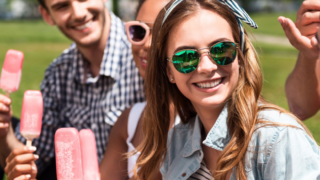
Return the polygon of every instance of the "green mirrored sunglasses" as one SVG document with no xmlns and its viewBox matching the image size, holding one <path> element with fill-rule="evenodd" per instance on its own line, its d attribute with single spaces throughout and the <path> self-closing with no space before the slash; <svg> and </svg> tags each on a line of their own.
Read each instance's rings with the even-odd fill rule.
<svg viewBox="0 0 320 180">
<path fill-rule="evenodd" d="M 200 61 L 200 59 L 201 55 L 198 53 L 206 49 L 208 49 L 207 51 L 203 51 L 208 53 L 214 62 L 218 65 L 224 66 L 227 65 L 231 64 L 235 59 L 236 58 L 238 45 L 235 43 L 227 41 L 222 41 L 224 42 L 219 42 L 215 44 L 210 47 L 198 49 L 186 49 L 178 52 L 173 55 L 170 61 L 170 58 L 166 59 L 170 62 L 172 62 L 177 71 L 178 71 L 185 74 L 193 72 L 197 67 Z"/>
</svg>

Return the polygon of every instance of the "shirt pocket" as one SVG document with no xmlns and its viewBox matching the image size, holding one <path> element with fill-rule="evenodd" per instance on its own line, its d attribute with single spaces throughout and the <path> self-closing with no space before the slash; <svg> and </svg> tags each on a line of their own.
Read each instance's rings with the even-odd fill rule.
<svg viewBox="0 0 320 180">
<path fill-rule="evenodd" d="M 90 117 L 90 109 L 88 106 L 76 105 L 67 105 L 61 112 L 61 119 L 63 119 L 66 124 L 64 125 L 67 127 L 74 127 L 79 130 L 83 129 L 87 129 L 90 128 L 91 122 Z"/>
</svg>

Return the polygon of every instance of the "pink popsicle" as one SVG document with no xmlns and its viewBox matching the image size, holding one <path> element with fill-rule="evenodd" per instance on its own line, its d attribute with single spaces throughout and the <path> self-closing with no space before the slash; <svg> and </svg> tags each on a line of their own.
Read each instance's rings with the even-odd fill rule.
<svg viewBox="0 0 320 180">
<path fill-rule="evenodd" d="M 73 128 L 61 128 L 56 131 L 55 136 L 55 147 L 56 161 L 57 179 L 60 180 L 83 180 L 83 176 L 82 165 L 80 143 L 79 134 L 77 129 Z"/>
<path fill-rule="evenodd" d="M 40 91 L 36 90 L 26 90 L 24 94 L 22 110 L 21 117 L 20 131 L 21 135 L 27 139 L 27 145 L 31 147 L 31 143 L 32 139 L 39 137 L 41 132 L 42 123 L 43 103 L 42 95 Z"/>
<path fill-rule="evenodd" d="M 82 158 L 83 176 L 84 180 L 100 180 L 100 175 L 97 154 L 95 137 L 91 129 L 84 129 L 79 132 L 80 136 L 81 148 Z"/>
<path fill-rule="evenodd" d="M 5 92 L 10 93 L 17 91 L 19 87 L 21 77 L 21 73 L 24 56 L 24 54 L 22 52 L 14 50 L 8 50 L 6 54 L 5 60 L 2 69 L 0 81 L 0 88 L 4 90 Z"/>
</svg>

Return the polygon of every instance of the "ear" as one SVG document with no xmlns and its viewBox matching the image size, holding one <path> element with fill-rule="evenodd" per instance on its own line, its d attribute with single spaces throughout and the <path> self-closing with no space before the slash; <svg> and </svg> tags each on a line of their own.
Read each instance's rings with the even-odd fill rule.
<svg viewBox="0 0 320 180">
<path fill-rule="evenodd" d="M 170 65 L 167 65 L 166 72 L 167 72 L 167 76 L 170 82 L 172 83 L 176 83 L 176 82 L 171 69 L 169 66 Z"/>
<path fill-rule="evenodd" d="M 41 12 L 42 17 L 46 23 L 52 26 L 56 25 L 55 24 L 55 23 L 51 17 L 51 16 L 47 9 L 46 9 L 40 5 L 39 8 L 40 14 Z"/>
</svg>

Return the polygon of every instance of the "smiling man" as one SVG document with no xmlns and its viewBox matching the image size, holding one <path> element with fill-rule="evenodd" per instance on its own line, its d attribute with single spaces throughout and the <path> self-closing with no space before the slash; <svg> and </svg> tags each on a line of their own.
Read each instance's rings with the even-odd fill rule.
<svg viewBox="0 0 320 180">
<path fill-rule="evenodd" d="M 35 153 L 40 156 L 36 163 L 40 177 L 49 165 L 53 164 L 55 156 L 54 147 L 54 134 L 57 129 L 63 127 L 74 127 L 78 130 L 88 128 L 94 132 L 97 144 L 98 157 L 100 162 L 104 153 L 110 130 L 122 111 L 135 103 L 144 100 L 143 82 L 135 66 L 131 52 L 131 45 L 126 36 L 123 22 L 111 12 L 104 7 L 105 0 L 39 0 L 40 6 L 39 8 L 44 20 L 50 25 L 57 26 L 62 33 L 75 42 L 62 53 L 46 70 L 44 79 L 41 85 L 44 105 L 42 135 L 32 143 L 37 149 Z M 0 162 L 3 168 L 6 164 L 5 160 L 13 149 L 20 149 L 25 145 L 25 140 L 19 133 L 19 125 L 13 130 L 11 123 L 10 99 L 0 94 L 0 117 Z M 22 161 L 15 161 L 9 157 L 7 168 L 18 167 L 16 171 L 9 171 L 8 179 L 21 175 L 29 178 L 30 167 L 36 170 L 33 163 L 28 163 L 24 166 L 20 165 L 30 157 L 22 156 L 23 152 L 17 150 L 10 154 Z"/>
</svg>

